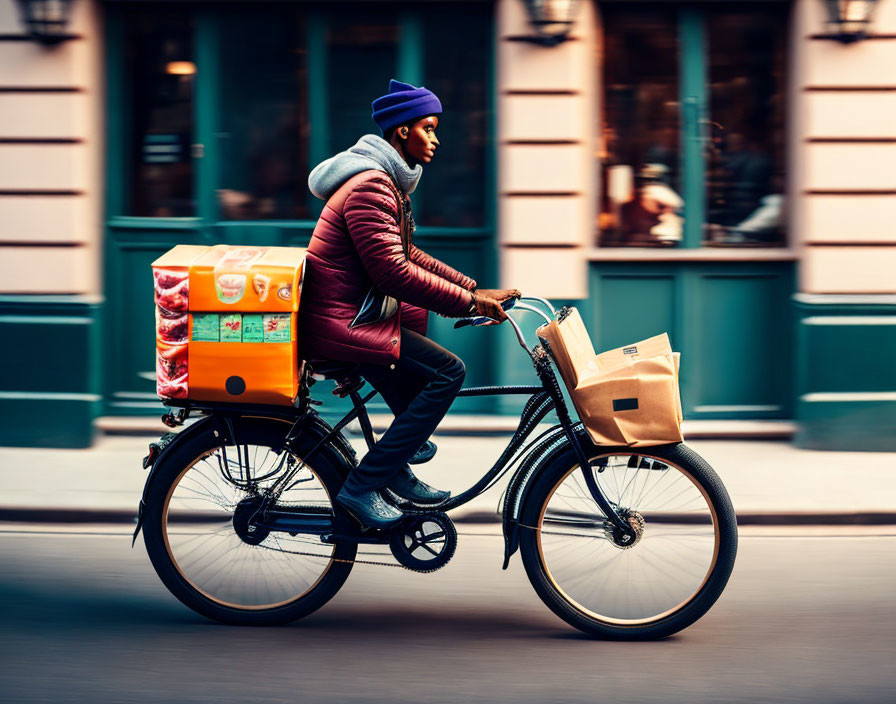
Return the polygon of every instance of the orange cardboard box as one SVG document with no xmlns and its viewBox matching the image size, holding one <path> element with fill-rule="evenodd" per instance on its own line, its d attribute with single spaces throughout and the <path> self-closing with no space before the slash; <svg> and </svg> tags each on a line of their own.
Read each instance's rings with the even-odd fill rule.
<svg viewBox="0 0 896 704">
<path fill-rule="evenodd" d="M 290 405 L 295 400 L 299 386 L 297 327 L 305 253 L 304 248 L 217 245 L 213 246 L 177 245 L 153 263 L 157 332 L 157 390 L 161 398 Z"/>
</svg>

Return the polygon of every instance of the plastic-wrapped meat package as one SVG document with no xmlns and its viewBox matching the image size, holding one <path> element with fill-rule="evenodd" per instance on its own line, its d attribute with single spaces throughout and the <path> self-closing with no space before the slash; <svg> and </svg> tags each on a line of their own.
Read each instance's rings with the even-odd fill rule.
<svg viewBox="0 0 896 704">
<path fill-rule="evenodd" d="M 172 343 L 186 343 L 188 335 L 188 313 L 173 313 L 157 306 L 156 311 L 157 340 Z"/>
<path fill-rule="evenodd" d="M 188 308 L 189 288 L 188 272 L 162 269 L 155 269 L 154 273 L 155 285 L 155 304 L 166 311 L 186 313 Z"/>
<path fill-rule="evenodd" d="M 168 269 L 153 269 L 156 310 L 157 350 L 157 394 L 163 398 L 188 398 L 188 339 L 189 321 L 188 317 L 189 281 L 188 272 Z"/>
<path fill-rule="evenodd" d="M 160 397 L 167 398 L 187 398 L 188 384 L 187 345 L 167 345 L 161 342 L 157 342 L 157 392 Z"/>
</svg>

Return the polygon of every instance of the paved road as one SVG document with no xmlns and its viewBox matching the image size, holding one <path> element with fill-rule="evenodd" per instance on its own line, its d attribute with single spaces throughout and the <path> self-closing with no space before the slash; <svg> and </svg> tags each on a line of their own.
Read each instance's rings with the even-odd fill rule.
<svg viewBox="0 0 896 704">
<path fill-rule="evenodd" d="M 80 528 L 81 533 L 22 533 L 22 527 L 0 525 L 0 700 L 12 702 L 386 702 L 605 702 L 848 702 L 891 702 L 896 700 L 896 674 L 891 667 L 896 651 L 896 528 L 800 533 L 758 528 L 743 530 L 738 563 L 727 591 L 707 617 L 679 635 L 661 642 L 619 644 L 585 639 L 552 615 L 533 594 L 518 558 L 508 572 L 500 572 L 501 539 L 492 526 L 462 525 L 458 556 L 441 571 L 427 576 L 381 567 L 357 566 L 344 590 L 322 611 L 292 626 L 274 629 L 231 628 L 214 624 L 194 615 L 162 589 L 139 542 L 133 551 L 120 528 Z"/>
</svg>

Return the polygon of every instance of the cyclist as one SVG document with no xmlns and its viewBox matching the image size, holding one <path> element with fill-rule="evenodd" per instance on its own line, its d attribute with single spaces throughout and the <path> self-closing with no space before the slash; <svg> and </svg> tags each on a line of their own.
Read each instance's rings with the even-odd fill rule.
<svg viewBox="0 0 896 704">
<path fill-rule="evenodd" d="M 312 194 L 327 201 L 309 243 L 301 309 L 302 353 L 306 360 L 336 360 L 357 363 L 359 373 L 381 394 L 395 416 L 394 422 L 348 477 L 336 500 L 368 527 L 385 528 L 399 521 L 404 514 L 379 493 L 383 487 L 415 503 L 436 505 L 445 501 L 450 494 L 430 487 L 413 475 L 408 462 L 428 439 L 449 408 L 463 381 L 465 370 L 462 360 L 426 337 L 427 310 L 449 317 L 484 315 L 499 322 L 507 319 L 500 302 L 520 293 L 516 290 L 481 290 L 473 280 L 420 250 L 412 242 L 414 226 L 409 196 L 415 189 L 422 174 L 422 165 L 430 163 L 440 143 L 435 134 L 443 107 L 434 92 L 392 79 L 388 93 L 372 102 L 372 116 L 383 136 L 365 135 L 352 147 L 319 164 L 308 177 Z"/>
</svg>

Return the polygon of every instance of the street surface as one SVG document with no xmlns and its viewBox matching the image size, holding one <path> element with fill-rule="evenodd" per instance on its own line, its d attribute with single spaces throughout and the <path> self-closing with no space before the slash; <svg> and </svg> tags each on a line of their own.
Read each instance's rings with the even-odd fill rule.
<svg viewBox="0 0 896 704">
<path fill-rule="evenodd" d="M 461 524 L 458 554 L 444 570 L 426 575 L 378 566 L 356 566 L 342 592 L 318 613 L 284 628 L 240 628 L 217 625 L 194 614 L 168 594 L 153 572 L 140 539 L 133 551 L 124 527 L 1 524 L 0 537 L 0 700 L 11 702 L 451 702 L 563 703 L 568 702 L 896 702 L 896 593 L 896 528 L 744 528 L 737 563 L 729 587 L 709 615 L 673 638 L 658 642 L 618 643 L 588 640 L 549 612 L 530 587 L 518 555 L 507 572 L 501 572 L 502 541 L 497 525 Z"/>
</svg>

